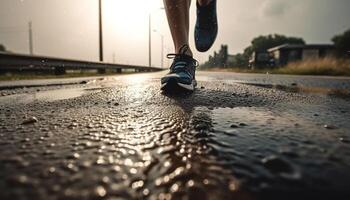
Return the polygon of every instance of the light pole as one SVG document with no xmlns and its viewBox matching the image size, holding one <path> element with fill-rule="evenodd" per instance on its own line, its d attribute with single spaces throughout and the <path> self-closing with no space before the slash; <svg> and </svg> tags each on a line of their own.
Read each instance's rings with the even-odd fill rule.
<svg viewBox="0 0 350 200">
<path fill-rule="evenodd" d="M 32 25 L 32 21 L 29 21 L 28 25 L 28 29 L 29 33 L 28 31 L 29 37 L 29 51 L 30 55 L 33 55 L 33 38 Z"/>
<path fill-rule="evenodd" d="M 151 47 L 151 42 L 152 44 L 151 39 L 152 35 L 151 34 L 151 26 L 152 28 L 151 20 L 152 22 L 151 17 L 151 11 L 149 14 L 149 45 L 148 43 L 149 49 L 148 48 L 149 52 L 149 66 L 150 68 L 152 64 L 152 60 L 151 56 L 152 52 Z"/>
<path fill-rule="evenodd" d="M 153 66 L 152 65 L 152 13 L 158 10 L 164 10 L 164 7 L 160 7 L 159 9 L 152 11 L 149 13 L 149 45 L 148 43 L 149 47 L 149 67 Z"/>
<path fill-rule="evenodd" d="M 164 68 L 164 35 L 161 34 L 161 68 Z"/>
<path fill-rule="evenodd" d="M 159 34 L 161 38 L 161 68 L 164 68 L 164 35 L 159 32 L 160 31 L 154 30 L 152 31 L 155 32 L 159 33 Z"/>
<path fill-rule="evenodd" d="M 99 0 L 99 58 L 100 62 L 103 62 L 103 39 L 102 22 L 102 0 Z"/>
</svg>

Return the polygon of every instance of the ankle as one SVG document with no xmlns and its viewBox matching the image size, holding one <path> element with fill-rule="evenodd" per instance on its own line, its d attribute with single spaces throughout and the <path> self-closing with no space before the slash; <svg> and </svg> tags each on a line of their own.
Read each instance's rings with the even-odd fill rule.
<svg viewBox="0 0 350 200">
<path fill-rule="evenodd" d="M 213 0 L 197 0 L 198 4 L 201 6 L 206 6 Z"/>
<path fill-rule="evenodd" d="M 191 49 L 189 49 L 185 52 L 183 53 L 188 56 L 193 57 L 193 53 L 192 53 Z"/>
<path fill-rule="evenodd" d="M 176 50 L 176 54 L 183 54 L 187 55 L 191 57 L 193 57 L 193 54 L 189 46 L 186 50 L 186 51 L 183 52 L 182 47 L 185 45 L 183 45 L 179 47 L 176 47 L 175 52 Z"/>
</svg>

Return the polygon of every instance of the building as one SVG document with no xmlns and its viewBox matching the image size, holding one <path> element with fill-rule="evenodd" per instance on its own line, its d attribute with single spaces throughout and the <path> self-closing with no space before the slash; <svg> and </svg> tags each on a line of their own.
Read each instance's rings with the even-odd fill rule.
<svg viewBox="0 0 350 200">
<path fill-rule="evenodd" d="M 326 44 L 315 44 L 305 45 L 289 44 L 284 44 L 267 50 L 273 59 L 276 66 L 284 66 L 291 62 L 308 60 L 309 59 L 317 59 L 332 56 L 335 48 L 334 45 Z"/>
<path fill-rule="evenodd" d="M 271 56 L 268 51 L 254 51 L 249 60 L 249 67 L 254 69 L 257 68 L 273 67 L 274 65 L 274 61 L 272 57 Z"/>
</svg>

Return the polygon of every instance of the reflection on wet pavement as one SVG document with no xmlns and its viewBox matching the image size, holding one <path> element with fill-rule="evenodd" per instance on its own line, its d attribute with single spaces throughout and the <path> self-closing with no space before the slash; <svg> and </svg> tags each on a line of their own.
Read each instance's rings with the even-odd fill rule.
<svg viewBox="0 0 350 200">
<path fill-rule="evenodd" d="M 326 199 L 332 197 L 339 199 L 348 194 L 350 154 L 349 132 L 350 106 L 346 99 L 286 92 L 272 89 L 239 84 L 230 84 L 219 82 L 200 82 L 200 88 L 192 94 L 174 95 L 166 95 L 159 92 L 158 77 L 147 78 L 124 77 L 123 81 L 115 82 L 72 98 L 57 99 L 50 101 L 25 102 L 14 99 L 12 104 L 0 103 L 0 151 L 0 177 L 1 199 L 304 199 L 309 198 Z M 23 123 L 32 117 L 36 118 L 28 123 Z"/>
<path fill-rule="evenodd" d="M 339 97 L 342 98 L 350 98 L 350 90 L 349 88 L 345 89 L 337 88 L 325 88 L 319 87 L 321 88 L 315 87 L 308 87 L 298 86 L 295 82 L 295 84 L 289 86 L 283 85 L 262 84 L 260 84 L 262 83 L 240 83 L 242 84 L 251 85 L 259 87 L 270 88 L 284 91 L 288 92 L 301 93 L 308 93 L 321 94 Z"/>
<path fill-rule="evenodd" d="M 36 101 L 45 101 L 49 102 L 68 99 L 76 98 L 88 93 L 92 91 L 98 91 L 102 88 L 98 87 L 93 87 L 89 88 L 74 88 L 64 89 L 66 88 L 44 91 L 38 91 L 29 95 L 30 94 L 19 94 L 9 95 L 1 98 L 0 101 L 3 104 L 10 104 L 14 102 L 28 103 Z"/>
</svg>

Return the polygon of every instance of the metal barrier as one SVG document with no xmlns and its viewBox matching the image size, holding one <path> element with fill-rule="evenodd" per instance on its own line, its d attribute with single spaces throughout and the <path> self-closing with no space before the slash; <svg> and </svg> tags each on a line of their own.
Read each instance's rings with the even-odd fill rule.
<svg viewBox="0 0 350 200">
<path fill-rule="evenodd" d="M 131 65 L 115 64 L 99 62 L 83 61 L 79 60 L 56 58 L 52 57 L 36 56 L 17 54 L 8 53 L 4 52 L 0 52 L 0 71 L 4 72 L 9 71 L 23 71 L 27 70 L 32 71 L 53 71 L 57 74 L 64 74 L 68 70 L 98 70 L 98 72 L 103 73 L 108 69 L 116 70 L 116 72 L 120 72 L 124 69 L 133 69 L 137 72 L 148 72 L 161 71 L 161 68 L 141 66 Z"/>
</svg>

